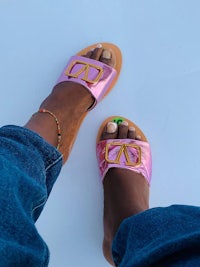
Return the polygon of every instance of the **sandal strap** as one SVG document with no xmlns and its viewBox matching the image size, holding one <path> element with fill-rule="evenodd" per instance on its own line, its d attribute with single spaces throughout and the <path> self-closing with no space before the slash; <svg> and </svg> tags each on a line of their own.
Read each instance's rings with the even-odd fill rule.
<svg viewBox="0 0 200 267">
<path fill-rule="evenodd" d="M 110 139 L 108 140 L 104 140 L 100 141 L 97 145 L 97 156 L 102 182 L 106 174 L 110 168 L 119 168 L 128 169 L 138 173 L 142 174 L 150 186 L 152 170 L 152 160 L 150 147 L 149 143 L 137 140 L 129 139 Z"/>
<path fill-rule="evenodd" d="M 93 109 L 96 104 L 102 99 L 117 73 L 115 69 L 99 61 L 81 56 L 74 56 L 70 58 L 70 59 L 67 65 L 63 71 L 56 84 L 66 81 L 71 81 L 82 85 L 91 93 L 95 100 L 93 104 L 89 109 L 89 110 Z"/>
</svg>

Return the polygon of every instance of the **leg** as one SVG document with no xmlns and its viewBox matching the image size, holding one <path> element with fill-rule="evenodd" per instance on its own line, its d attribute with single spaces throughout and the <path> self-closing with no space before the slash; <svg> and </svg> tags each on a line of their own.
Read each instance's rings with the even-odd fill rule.
<svg viewBox="0 0 200 267">
<path fill-rule="evenodd" d="M 60 171 L 62 165 L 68 157 L 82 117 L 94 101 L 90 94 L 82 85 L 69 82 L 64 82 L 57 85 L 46 99 L 42 102 L 41 107 L 49 110 L 55 114 L 58 119 L 61 126 L 62 140 L 60 152 L 53 147 L 57 147 L 57 136 L 55 119 L 47 113 L 36 113 L 29 121 L 24 128 L 15 126 L 6 126 L 0 129 L 0 196 L 0 214 L 1 218 L 0 225 L 0 267 L 8 267 L 12 266 L 19 267 L 43 267 L 48 265 L 49 255 L 47 246 L 38 233 L 34 224 L 41 212 Z M 98 48 L 84 56 L 103 61 L 111 65 L 115 63 L 111 51 Z"/>
<path fill-rule="evenodd" d="M 117 168 L 112 168 L 107 173 L 103 183 L 104 189 L 104 235 L 103 250 L 105 258 L 113 265 L 112 252 L 111 253 L 112 242 L 118 228 L 123 219 L 148 209 L 149 207 L 149 187 L 146 181 L 142 175 L 131 171 Z M 125 120 L 117 129 L 115 123 L 109 123 L 102 133 L 101 140 L 112 139 L 123 139 L 127 138 L 138 139 L 142 138 L 136 134 L 134 127 L 129 129 L 128 124 Z"/>
<path fill-rule="evenodd" d="M 16 266 L 14 267 L 37 266 L 47 266 L 49 258 L 49 252 L 45 243 L 39 235 L 34 224 L 42 210 L 54 183 L 60 171 L 62 164 L 62 157 L 60 153 L 36 134 L 24 128 L 15 126 L 6 126 L 0 129 L 0 196 L 0 260 L 0 266 L 5 267 Z"/>
<path fill-rule="evenodd" d="M 160 266 L 174 266 L 178 267 L 187 266 L 200 266 L 200 208 L 191 206 L 180 205 L 176 205 L 165 208 L 159 208 L 149 209 L 149 187 L 146 181 L 142 175 L 126 169 L 110 168 L 107 173 L 103 181 L 104 191 L 104 238 L 103 249 L 105 257 L 113 266 L 126 267 L 130 267 L 135 266 L 139 267 Z M 137 139 L 145 141 L 142 136 L 137 136 L 137 130 L 128 127 L 128 122 L 123 122 L 119 127 L 112 122 L 107 124 L 101 136 L 101 140 L 110 139 Z"/>
<path fill-rule="evenodd" d="M 44 101 L 41 105 L 40 108 L 49 110 L 55 114 L 59 121 L 61 126 L 62 140 L 60 151 L 63 155 L 63 163 L 67 160 L 74 140 L 78 129 L 79 129 L 83 117 L 88 110 L 89 107 L 93 104 L 94 100 L 89 92 L 81 85 L 76 83 L 70 82 L 63 82 L 54 87 L 52 92 Z M 58 145 L 57 144 L 57 138 L 55 124 L 55 119 L 46 113 L 44 114 L 38 113 L 33 116 L 25 126 L 27 128 L 38 133 L 40 135 L 48 142 L 54 146 Z M 93 59 L 98 60 L 110 66 L 114 66 L 116 62 L 115 56 L 110 50 L 105 50 L 101 47 L 89 52 L 84 56 Z"/>
</svg>

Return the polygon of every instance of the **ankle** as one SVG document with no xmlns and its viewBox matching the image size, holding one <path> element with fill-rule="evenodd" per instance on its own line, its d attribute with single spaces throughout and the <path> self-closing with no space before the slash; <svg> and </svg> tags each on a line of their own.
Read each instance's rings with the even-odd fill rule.
<svg viewBox="0 0 200 267">
<path fill-rule="evenodd" d="M 61 147 L 62 145 L 61 153 L 64 154 L 68 149 L 69 138 L 65 138 L 71 135 L 76 127 L 78 127 L 80 120 L 85 113 L 92 104 L 93 102 L 93 98 L 91 95 L 82 85 L 70 82 L 64 82 L 59 84 L 54 87 L 51 93 L 41 104 L 39 109 L 44 109 L 55 115 L 54 117 L 46 113 L 42 114 L 38 112 L 32 116 L 28 123 L 24 126 L 36 132 L 44 138 L 49 143 L 56 147 L 58 144 L 58 124 L 59 124 L 62 137 L 61 140 Z M 55 116 L 59 122 L 56 125 Z"/>
<path fill-rule="evenodd" d="M 135 173 L 129 170 L 122 169 L 116 168 L 112 168 L 107 173 L 103 183 L 104 187 L 104 231 L 103 252 L 106 259 L 111 265 L 115 266 L 112 257 L 112 245 L 113 239 L 119 227 L 123 220 L 131 216 L 139 213 L 148 209 L 149 207 L 149 187 L 145 179 L 141 174 Z"/>
</svg>

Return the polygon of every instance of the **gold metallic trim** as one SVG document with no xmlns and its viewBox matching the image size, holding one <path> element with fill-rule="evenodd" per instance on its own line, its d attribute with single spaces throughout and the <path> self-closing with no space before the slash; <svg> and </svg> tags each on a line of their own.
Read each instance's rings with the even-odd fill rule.
<svg viewBox="0 0 200 267">
<path fill-rule="evenodd" d="M 127 166 L 131 166 L 135 167 L 141 164 L 141 160 L 142 154 L 141 147 L 137 145 L 133 144 L 122 144 L 119 142 L 111 142 L 106 144 L 105 153 L 105 159 L 108 163 L 119 164 L 120 164 L 120 159 L 123 152 L 126 159 L 126 164 Z M 109 157 L 109 150 L 110 146 L 120 146 L 120 151 L 119 149 L 118 155 L 117 155 L 115 160 L 110 160 Z M 136 162 L 131 162 L 128 152 L 128 147 L 130 147 L 136 149 L 138 153 L 138 161 Z"/>
<path fill-rule="evenodd" d="M 65 75 L 70 77 L 77 78 L 78 78 L 80 74 L 84 73 L 84 77 L 80 79 L 92 84 L 93 84 L 99 81 L 103 73 L 103 68 L 94 64 L 83 62 L 85 61 L 75 60 L 68 66 L 68 67 L 65 72 Z M 94 80 L 91 80 L 87 77 L 89 76 L 89 72 L 90 68 L 94 68 L 99 72 L 97 76 Z M 75 73 L 71 74 L 71 72 L 72 68 L 77 64 L 80 64 L 85 65 L 82 68 Z"/>
</svg>

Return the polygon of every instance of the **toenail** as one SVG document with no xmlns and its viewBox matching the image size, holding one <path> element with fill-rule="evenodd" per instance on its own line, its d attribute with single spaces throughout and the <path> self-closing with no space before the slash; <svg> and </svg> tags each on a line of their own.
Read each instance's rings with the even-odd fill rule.
<svg viewBox="0 0 200 267">
<path fill-rule="evenodd" d="M 99 43 L 99 45 L 98 43 L 96 47 L 98 48 L 102 48 L 102 44 Z"/>
<path fill-rule="evenodd" d="M 128 126 L 128 122 L 126 121 L 124 121 L 119 125 Z"/>
<path fill-rule="evenodd" d="M 107 125 L 107 133 L 115 133 L 117 129 L 117 124 L 113 122 L 108 122 Z"/>
<path fill-rule="evenodd" d="M 142 138 L 140 137 L 142 136 L 138 135 L 135 137 L 140 140 Z"/>
<path fill-rule="evenodd" d="M 110 51 L 108 50 L 104 50 L 102 54 L 102 57 L 106 59 L 111 59 L 111 55 L 112 56 Z"/>
<path fill-rule="evenodd" d="M 129 127 L 129 131 L 136 131 L 135 127 Z"/>
</svg>

